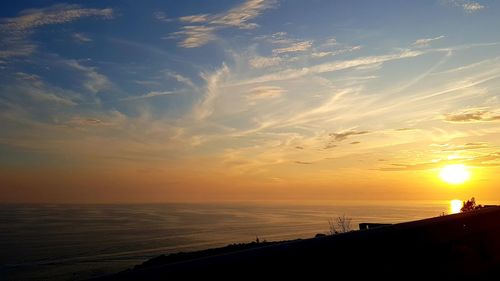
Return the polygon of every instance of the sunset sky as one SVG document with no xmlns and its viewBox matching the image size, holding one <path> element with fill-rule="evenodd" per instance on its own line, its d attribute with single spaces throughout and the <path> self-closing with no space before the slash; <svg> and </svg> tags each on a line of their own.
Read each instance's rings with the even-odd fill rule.
<svg viewBox="0 0 500 281">
<path fill-rule="evenodd" d="M 0 202 L 151 202 L 241 200 L 465 199 L 474 196 L 480 200 L 496 200 L 500 194 L 500 1 L 431 0 L 427 1 L 265 1 L 261 0 L 231 1 L 66 1 L 32 1 L 3 1 L 0 14 Z M 472 174 L 465 184 L 450 185 L 439 178 L 439 170 L 448 164 L 464 164 Z"/>
</svg>

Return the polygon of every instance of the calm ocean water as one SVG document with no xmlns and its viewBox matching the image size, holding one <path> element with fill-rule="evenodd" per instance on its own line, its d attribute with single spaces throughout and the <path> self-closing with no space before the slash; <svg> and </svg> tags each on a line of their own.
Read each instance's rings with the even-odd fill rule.
<svg viewBox="0 0 500 281">
<path fill-rule="evenodd" d="M 328 229 L 328 219 L 344 214 L 352 219 L 352 228 L 357 229 L 360 222 L 394 223 L 431 217 L 450 212 L 450 201 L 419 201 L 415 202 L 387 201 L 376 202 L 258 203 L 182 204 L 106 205 L 0 205 L 0 280 L 79 280 L 125 269 L 152 257 L 162 254 L 224 246 L 231 243 L 250 242 L 257 238 L 269 241 L 312 237 L 317 233 L 326 233 Z"/>
</svg>

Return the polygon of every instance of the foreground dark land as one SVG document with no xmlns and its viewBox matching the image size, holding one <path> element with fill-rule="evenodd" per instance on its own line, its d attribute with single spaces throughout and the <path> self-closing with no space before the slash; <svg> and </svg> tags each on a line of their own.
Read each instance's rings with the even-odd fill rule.
<svg viewBox="0 0 500 281">
<path fill-rule="evenodd" d="M 338 279 L 338 277 L 395 279 L 399 280 L 418 279 L 486 279 L 499 280 L 500 272 L 500 207 L 489 207 L 470 212 L 440 217 L 336 235 L 309 239 L 274 243 L 258 243 L 236 245 L 192 253 L 184 253 L 158 257 L 132 269 L 113 275 L 100 278 L 97 280 L 189 280 L 202 277 L 207 280 L 214 278 L 218 280 L 258 279 L 275 276 L 281 280 L 285 278 L 303 277 L 307 280 L 318 278 Z"/>
</svg>

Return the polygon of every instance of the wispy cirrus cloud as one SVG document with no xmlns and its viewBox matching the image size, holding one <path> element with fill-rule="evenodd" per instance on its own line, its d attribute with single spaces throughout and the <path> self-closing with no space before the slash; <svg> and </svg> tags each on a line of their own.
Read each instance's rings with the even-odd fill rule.
<svg viewBox="0 0 500 281">
<path fill-rule="evenodd" d="M 103 19 L 112 19 L 114 14 L 113 9 L 109 8 L 102 9 L 84 8 L 78 5 L 59 4 L 50 7 L 39 9 L 28 9 L 23 11 L 16 17 L 2 19 L 0 25 L 0 34 L 2 38 L 0 41 L 0 57 L 25 56 L 29 55 L 35 51 L 36 45 L 28 41 L 28 37 L 32 34 L 35 29 L 49 25 L 62 24 L 72 22 L 82 18 L 91 17 L 95 17 Z"/>
<path fill-rule="evenodd" d="M 106 76 L 98 72 L 95 67 L 86 66 L 75 60 L 69 60 L 65 61 L 66 65 L 83 73 L 87 80 L 83 82 L 84 89 L 85 88 L 94 94 L 110 88 L 111 88 L 112 84 Z"/>
<path fill-rule="evenodd" d="M 73 33 L 72 36 L 73 40 L 78 43 L 88 43 L 93 41 L 94 40 L 87 35 L 83 33 Z"/>
<path fill-rule="evenodd" d="M 275 57 L 282 54 L 292 53 L 299 52 L 304 52 L 310 50 L 313 45 L 313 40 L 301 40 L 294 38 L 290 37 L 287 32 L 277 32 L 270 35 L 262 35 L 255 38 L 256 40 L 263 41 L 270 43 L 276 46 L 272 50 L 272 52 Z"/>
<path fill-rule="evenodd" d="M 95 118 L 91 118 L 87 117 L 88 118 L 80 117 L 74 117 L 65 123 L 70 126 L 86 127 L 89 126 L 98 126 L 103 124 L 103 121 L 99 119 Z"/>
<path fill-rule="evenodd" d="M 206 83 L 205 90 L 205 94 L 202 98 L 193 108 L 193 112 L 194 118 L 198 120 L 202 120 L 207 118 L 213 114 L 214 110 L 214 103 L 220 92 L 219 86 L 230 73 L 229 67 L 225 64 L 223 64 L 222 67 L 213 73 L 202 73 L 202 77 Z"/>
<path fill-rule="evenodd" d="M 84 17 L 98 17 L 106 19 L 109 19 L 113 17 L 113 10 L 110 8 L 102 9 L 82 8 L 78 5 L 59 4 L 51 7 L 39 9 L 30 9 L 22 11 L 18 17 L 3 19 L 3 22 L 0 26 L 0 30 L 15 33 L 21 33 L 30 31 L 33 29 L 46 25 L 68 23 Z"/>
<path fill-rule="evenodd" d="M 333 56 L 351 52 L 362 49 L 360 45 L 356 45 L 354 46 L 338 42 L 336 38 L 332 37 L 315 44 L 314 48 L 311 49 L 314 51 L 310 54 L 312 58 L 321 58 L 329 56 Z"/>
<path fill-rule="evenodd" d="M 444 0 L 443 2 L 448 5 L 454 7 L 460 8 L 464 10 L 467 13 L 473 13 L 481 10 L 485 8 L 485 6 L 479 3 L 474 1 L 462 0 Z"/>
<path fill-rule="evenodd" d="M 470 2 L 462 4 L 462 8 L 466 11 L 470 13 L 472 13 L 481 10 L 485 8 L 485 6 L 480 4 L 476 2 Z"/>
<path fill-rule="evenodd" d="M 185 76 L 179 74 L 175 72 L 168 70 L 165 73 L 167 77 L 170 77 L 174 79 L 178 82 L 183 84 L 189 87 L 189 88 L 196 89 L 197 87 L 193 82 L 192 80 Z"/>
<path fill-rule="evenodd" d="M 246 2 L 223 13 L 217 14 L 200 14 L 184 16 L 179 18 L 179 21 L 190 24 L 182 27 L 180 31 L 175 32 L 164 38 L 169 39 L 182 38 L 178 45 L 185 48 L 194 48 L 202 46 L 215 39 L 216 37 L 216 31 L 227 28 L 253 29 L 259 26 L 251 20 L 262 14 L 263 11 L 274 6 L 275 1 L 257 0 L 247 0 Z"/>
<path fill-rule="evenodd" d="M 379 169 L 379 170 L 384 171 L 402 171 L 423 170 L 429 170 L 437 168 L 445 164 L 444 160 L 443 162 L 430 162 L 426 163 L 410 164 L 390 164 L 390 167 L 384 167 Z M 455 160 L 454 163 L 456 162 Z"/>
<path fill-rule="evenodd" d="M 295 161 L 296 164 L 308 165 L 313 164 L 313 162 L 301 161 Z"/>
<path fill-rule="evenodd" d="M 170 36 L 164 37 L 167 39 L 177 38 L 180 37 L 184 37 L 178 45 L 185 48 L 194 48 L 202 46 L 206 44 L 210 41 L 215 40 L 216 37 L 215 32 L 217 28 L 212 26 L 183 26 L 181 31 L 174 32 Z"/>
<path fill-rule="evenodd" d="M 256 39 L 264 39 L 270 43 L 273 44 L 278 44 L 282 45 L 285 44 L 290 44 L 294 42 L 295 41 L 291 38 L 289 38 L 288 33 L 282 31 L 280 32 L 276 32 L 270 35 L 271 36 L 267 35 L 257 37 Z"/>
<path fill-rule="evenodd" d="M 333 47 L 338 45 L 338 42 L 336 38 L 334 37 L 327 39 L 321 44 L 321 47 Z"/>
<path fill-rule="evenodd" d="M 41 102 L 48 102 L 66 106 L 72 106 L 76 105 L 76 103 L 70 99 L 63 96 L 57 95 L 53 93 L 44 91 L 45 90 L 34 90 L 29 92 L 29 95 L 34 99 Z"/>
<path fill-rule="evenodd" d="M 301 52 L 309 50 L 312 46 L 313 41 L 301 41 L 299 42 L 295 42 L 290 44 L 290 46 L 279 48 L 273 49 L 273 54 L 279 54 L 297 52 Z"/>
<path fill-rule="evenodd" d="M 269 57 L 258 56 L 251 58 L 249 61 L 249 65 L 253 68 L 264 68 L 278 65 L 282 63 L 283 63 L 284 59 L 280 57 L 275 56 Z"/>
<path fill-rule="evenodd" d="M 336 133 L 332 133 L 328 134 L 329 138 L 330 138 L 327 143 L 323 148 L 324 150 L 334 148 L 338 146 L 337 143 L 342 142 L 353 136 L 363 135 L 371 133 L 370 131 L 366 131 L 346 130 L 348 131 L 344 131 Z M 358 144 L 361 142 L 357 141 L 354 141 L 349 143 L 352 145 Z"/>
<path fill-rule="evenodd" d="M 145 99 L 162 96 L 174 95 L 177 92 L 169 91 L 152 91 L 145 94 L 136 96 L 132 96 L 121 99 L 123 101 L 131 101 Z"/>
<path fill-rule="evenodd" d="M 168 18 L 166 14 L 163 12 L 161 11 L 157 11 L 153 13 L 153 17 L 158 21 L 165 22 L 170 22 L 174 21 L 174 19 Z"/>
<path fill-rule="evenodd" d="M 482 167 L 487 167 L 500 166 L 500 152 L 495 152 L 488 154 L 484 155 L 451 159 L 438 160 L 434 161 L 412 164 L 391 164 L 391 167 L 385 167 L 378 170 L 385 171 L 408 171 L 429 170 L 441 168 L 445 165 L 450 164 L 458 164 L 456 163 L 464 164 L 469 166 Z"/>
<path fill-rule="evenodd" d="M 17 93 L 21 96 L 13 95 L 8 98 L 22 98 L 22 96 L 26 96 L 30 98 L 29 100 L 23 100 L 23 103 L 27 103 L 31 100 L 41 103 L 46 103 L 54 105 L 54 104 L 62 106 L 72 106 L 77 105 L 77 96 L 67 93 L 62 89 L 49 86 L 44 82 L 40 76 L 34 74 L 30 74 L 22 72 L 18 72 L 14 74 L 16 81 L 15 85 L 10 85 L 7 91 L 13 93 Z"/>
<path fill-rule="evenodd" d="M 201 23 L 206 22 L 209 20 L 210 16 L 209 14 L 196 14 L 198 15 L 184 16 L 179 18 L 179 19 L 181 22 L 192 23 Z"/>
<path fill-rule="evenodd" d="M 429 46 L 432 42 L 442 39 L 446 36 L 442 35 L 434 38 L 423 38 L 419 39 L 412 43 L 412 46 L 419 47 L 425 47 Z"/>
<path fill-rule="evenodd" d="M 252 29 L 259 26 L 255 23 L 249 21 L 257 17 L 261 14 L 263 10 L 273 7 L 276 2 L 271 0 L 247 0 L 246 2 L 230 10 L 226 13 L 215 15 L 211 22 L 212 24 L 221 25 L 231 26 L 236 27 L 242 29 Z"/>
<path fill-rule="evenodd" d="M 401 52 L 393 54 L 375 56 L 361 57 L 349 60 L 341 60 L 319 64 L 309 67 L 300 68 L 296 69 L 292 68 L 284 70 L 271 74 L 267 74 L 244 81 L 239 82 L 243 84 L 262 83 L 267 82 L 285 80 L 294 79 L 308 75 L 324 73 L 337 71 L 352 68 L 377 64 L 400 59 L 416 57 L 424 53 L 420 51 L 414 51 L 406 50 Z"/>
<path fill-rule="evenodd" d="M 403 57 L 413 57 L 435 52 L 431 50 L 408 51 L 396 53 L 316 64 L 309 64 L 306 72 L 290 83 L 274 80 L 263 80 L 255 85 L 245 82 L 254 78 L 250 75 L 261 73 L 241 66 L 229 67 L 226 73 L 220 77 L 211 89 L 199 103 L 205 105 L 206 113 L 198 116 L 211 118 L 199 124 L 209 126 L 218 133 L 200 135 L 201 145 L 224 139 L 224 136 L 238 137 L 238 141 L 254 143 L 265 139 L 275 144 L 268 149 L 275 151 L 278 158 L 292 161 L 297 160 L 298 146 L 309 148 L 299 152 L 304 153 L 299 160 L 320 159 L 319 153 L 325 154 L 327 148 L 337 155 L 351 154 L 358 150 L 371 150 L 375 147 L 387 145 L 380 142 L 381 135 L 391 135 L 397 143 L 417 141 L 410 140 L 413 136 L 425 134 L 432 135 L 433 141 L 449 141 L 454 137 L 465 137 L 461 132 L 427 132 L 421 125 L 415 123 L 415 115 L 404 110 L 404 106 L 393 106 L 394 102 L 410 100 L 418 97 L 418 106 L 423 108 L 416 115 L 426 116 L 439 125 L 440 121 L 428 116 L 433 112 L 440 111 L 444 102 L 421 102 L 420 97 L 440 92 L 441 87 L 418 91 L 402 98 L 385 93 L 370 93 L 363 89 L 365 83 L 358 78 L 367 70 L 357 70 L 359 65 L 381 64 L 385 61 L 397 60 Z M 276 99 L 270 98 L 265 99 L 256 106 L 250 106 L 242 101 L 252 89 L 277 86 L 284 89 L 288 92 Z M 346 69 L 339 66 L 352 68 L 349 72 L 351 80 L 338 79 L 334 83 L 330 83 L 319 74 L 327 70 Z M 360 123 L 365 129 L 382 133 L 368 135 L 342 134 L 350 131 L 365 132 L 357 129 Z M 326 132 L 333 124 L 338 124 L 350 130 L 334 132 L 330 137 Z M 256 50 L 251 48 L 247 52 L 234 59 L 238 62 L 243 61 Z M 377 119 L 391 120 L 382 132 L 376 122 Z M 445 78 L 439 85 L 455 89 L 454 84 Z M 207 83 L 215 73 L 205 74 Z M 296 148 L 286 152 L 282 152 L 283 147 Z M 287 73 L 283 71 L 269 71 L 270 74 Z M 287 134 L 287 140 L 283 140 L 283 131 Z M 434 75 L 423 79 L 437 79 Z M 413 127 L 418 128 L 418 132 L 411 132 Z M 294 88 L 295 85 L 303 85 L 300 89 Z M 475 77 L 469 77 L 469 81 L 474 82 Z M 459 99 L 459 95 L 449 95 L 454 98 Z M 483 70 L 475 73 L 490 73 Z M 320 166 L 322 162 L 313 162 Z M 402 119 L 410 122 L 400 122 Z"/>
<path fill-rule="evenodd" d="M 254 38 L 254 40 L 265 43 L 269 43 L 273 45 L 271 51 L 273 56 L 260 56 L 258 55 L 249 59 L 249 65 L 253 68 L 264 68 L 274 66 L 283 65 L 299 61 L 302 59 L 316 58 L 322 58 L 352 52 L 361 49 L 360 45 L 352 46 L 338 43 L 335 38 L 330 38 L 326 40 L 321 40 L 317 41 L 305 39 L 300 39 L 292 37 L 286 32 L 276 32 L 270 35 L 261 35 Z"/>
<path fill-rule="evenodd" d="M 446 146 L 442 151 L 456 151 L 473 150 L 490 148 L 490 146 L 488 143 L 480 142 L 470 142 L 472 143 L 468 143 L 461 145 Z"/>
<path fill-rule="evenodd" d="M 255 100 L 268 99 L 280 97 L 282 95 L 286 92 L 286 90 L 280 87 L 270 86 L 260 86 L 262 87 L 257 87 L 252 89 L 248 92 L 247 97 L 250 100 Z"/>
<path fill-rule="evenodd" d="M 483 109 L 470 109 L 462 112 L 452 113 L 444 115 L 444 120 L 448 122 L 457 123 L 466 123 L 483 122 L 496 121 L 500 121 L 500 113 L 490 111 Z"/>
<path fill-rule="evenodd" d="M 326 145 L 324 147 L 325 150 L 337 147 L 337 145 L 336 145 L 331 142 Z"/>
<path fill-rule="evenodd" d="M 337 50 L 327 51 L 314 52 L 310 55 L 314 58 L 320 58 L 328 56 L 333 56 L 346 53 L 347 53 L 362 49 L 360 48 L 362 47 L 358 45 L 358 46 L 347 47 L 342 49 Z"/>
<path fill-rule="evenodd" d="M 334 138 L 332 139 L 336 142 L 340 142 L 343 141 L 352 136 L 361 135 L 367 134 L 371 132 L 367 131 L 360 131 L 348 130 L 350 131 L 346 131 L 337 133 L 330 133 L 329 135 Z"/>
<path fill-rule="evenodd" d="M 5 39 L 1 40 L 0 47 L 0 59 L 6 59 L 10 57 L 27 56 L 33 53 L 36 49 L 36 45 L 32 43 L 22 40 L 18 40 L 15 38 L 11 39 Z"/>
<path fill-rule="evenodd" d="M 331 51 L 326 51 L 322 52 L 315 52 L 310 55 L 314 58 L 320 58 L 325 57 L 331 55 L 333 55 L 333 52 Z"/>
<path fill-rule="evenodd" d="M 272 52 L 272 56 L 256 56 L 249 59 L 249 63 L 252 68 L 264 68 L 272 66 L 275 66 L 295 61 L 300 57 L 300 53 L 309 53 L 314 43 L 312 40 L 303 40 L 292 38 L 285 32 L 277 32 L 270 35 L 261 35 L 254 38 L 257 41 L 269 43 L 273 45 Z"/>
</svg>

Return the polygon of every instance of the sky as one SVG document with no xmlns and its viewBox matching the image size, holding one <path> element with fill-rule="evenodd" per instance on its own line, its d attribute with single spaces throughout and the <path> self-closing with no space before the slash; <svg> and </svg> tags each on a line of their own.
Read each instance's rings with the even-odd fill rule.
<svg viewBox="0 0 500 281">
<path fill-rule="evenodd" d="M 166 202 L 252 200 L 404 200 L 464 199 L 493 200 L 499 198 L 500 150 L 500 1 L 431 0 L 419 1 L 242 0 L 234 1 L 102 1 L 38 1 L 3 1 L 0 13 L 0 202 L 112 203 L 121 202 Z M 451 185 L 439 179 L 439 170 L 448 164 L 464 164 L 471 173 L 471 179 L 462 185 Z"/>
</svg>

